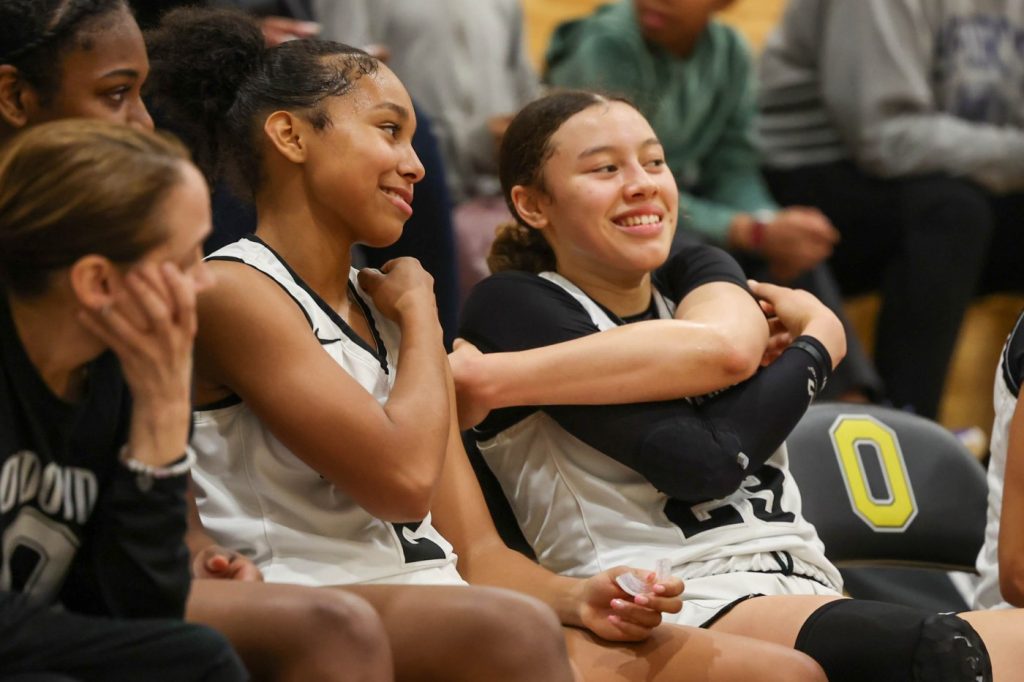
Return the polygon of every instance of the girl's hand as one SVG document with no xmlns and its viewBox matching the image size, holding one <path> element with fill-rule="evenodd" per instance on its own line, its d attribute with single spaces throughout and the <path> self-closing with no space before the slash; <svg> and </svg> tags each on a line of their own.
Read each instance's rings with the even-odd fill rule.
<svg viewBox="0 0 1024 682">
<path fill-rule="evenodd" d="M 416 312 L 431 311 L 435 321 L 437 316 L 432 277 L 426 272 L 415 258 L 405 257 L 388 261 L 378 270 L 371 268 L 363 268 L 358 275 L 360 286 L 369 295 L 380 312 L 390 319 L 401 324 L 405 316 Z"/>
<path fill-rule="evenodd" d="M 769 337 L 760 365 L 764 368 L 775 361 L 790 344 L 794 338 L 789 332 L 778 317 L 774 316 L 770 311 L 771 306 L 762 300 L 760 303 L 768 316 L 769 332 Z"/>
<path fill-rule="evenodd" d="M 683 590 L 683 582 L 677 578 L 671 577 L 656 583 L 654 572 L 615 566 L 584 581 L 580 610 L 580 614 L 583 625 L 604 639 L 615 641 L 643 641 L 662 622 L 662 613 L 678 613 L 682 608 L 681 594 Z M 631 572 L 646 583 L 650 590 L 635 597 L 627 593 L 616 583 L 615 578 L 624 572 Z"/>
<path fill-rule="evenodd" d="M 193 342 L 196 330 L 195 285 L 175 264 L 140 263 L 124 275 L 124 288 L 115 293 L 112 301 L 98 310 L 80 311 L 80 322 L 116 353 L 133 399 L 133 412 L 128 445 L 131 458 L 156 467 L 168 465 L 183 456 L 188 439 Z"/>
<path fill-rule="evenodd" d="M 193 577 L 197 579 L 217 579 L 253 582 L 263 582 L 263 577 L 261 571 L 252 560 L 239 553 L 217 545 L 210 545 L 194 556 L 192 564 Z"/>
<path fill-rule="evenodd" d="M 809 292 L 755 281 L 747 280 L 751 290 L 762 302 L 762 307 L 769 316 L 774 316 L 792 339 L 805 334 L 813 337 L 823 344 L 830 354 L 834 368 L 846 354 L 846 338 L 842 324 L 835 313 Z"/>
</svg>

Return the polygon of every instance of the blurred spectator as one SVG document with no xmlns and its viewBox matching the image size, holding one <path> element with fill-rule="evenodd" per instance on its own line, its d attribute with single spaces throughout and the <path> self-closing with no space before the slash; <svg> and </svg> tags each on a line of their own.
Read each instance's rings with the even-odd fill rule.
<svg viewBox="0 0 1024 682">
<path fill-rule="evenodd" d="M 791 0 L 778 31 L 769 39 L 761 60 L 761 136 L 768 179 L 779 200 L 816 206 L 830 218 L 843 235 L 831 262 L 846 295 L 881 289 L 883 302 L 878 324 L 876 360 L 893 402 L 935 418 L 960 323 L 973 295 L 980 290 L 1024 290 L 1024 270 L 1018 265 L 1024 242 L 1024 4 L 1013 0 L 982 2 L 971 0 Z"/>
</svg>

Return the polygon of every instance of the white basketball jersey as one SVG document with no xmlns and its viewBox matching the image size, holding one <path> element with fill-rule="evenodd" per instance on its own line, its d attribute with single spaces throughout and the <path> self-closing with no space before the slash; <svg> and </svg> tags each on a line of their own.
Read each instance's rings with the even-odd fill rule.
<svg viewBox="0 0 1024 682">
<path fill-rule="evenodd" d="M 199 457 L 192 474 L 198 486 L 197 503 L 203 524 L 218 543 L 243 552 L 257 563 L 267 581 L 319 585 L 373 582 L 462 584 L 455 568 L 456 558 L 449 543 L 432 527 L 429 516 L 418 524 L 392 524 L 374 517 L 286 448 L 240 400 L 196 412 L 193 445 Z M 374 330 L 379 354 L 364 343 L 265 245 L 255 238 L 245 238 L 216 251 L 209 259 L 231 260 L 245 263 L 274 279 L 305 313 L 315 334 L 326 352 L 382 404 L 386 402 L 394 382 L 400 333 L 398 327 L 375 309 L 370 298 L 360 288 L 353 268 L 349 284 Z M 338 457 L 362 455 L 346 451 L 344 442 L 338 444 Z"/>
<path fill-rule="evenodd" d="M 731 496 L 691 506 L 668 498 L 638 473 L 572 436 L 543 411 L 538 411 L 479 445 L 480 451 L 501 484 L 527 540 L 531 543 L 541 564 L 561 574 L 584 578 L 620 564 L 651 569 L 657 559 L 669 559 L 675 575 L 690 578 L 740 571 L 793 572 L 840 591 L 842 582 L 838 571 L 824 556 L 823 546 L 812 525 L 802 518 L 800 493 L 788 471 L 788 457 L 784 445 Z M 561 286 L 583 306 L 601 332 L 617 324 L 579 288 L 555 273 L 541 273 L 543 277 Z M 655 302 L 661 319 L 673 316 L 673 302 L 656 293 Z"/>
<path fill-rule="evenodd" d="M 990 457 L 987 470 L 988 498 L 987 520 L 984 545 L 980 551 L 976 565 L 979 577 L 975 592 L 973 605 L 974 609 L 1013 608 L 1002 597 L 999 582 L 998 545 L 1010 423 L 1016 409 L 1018 396 L 1007 384 L 1009 369 L 1004 367 L 1008 362 L 1007 356 L 1011 341 L 1017 334 L 1024 333 L 1021 326 L 1024 321 L 1024 315 L 1018 321 L 1014 331 L 1007 340 L 1000 365 L 996 369 L 993 393 L 995 415 L 990 444 Z"/>
</svg>

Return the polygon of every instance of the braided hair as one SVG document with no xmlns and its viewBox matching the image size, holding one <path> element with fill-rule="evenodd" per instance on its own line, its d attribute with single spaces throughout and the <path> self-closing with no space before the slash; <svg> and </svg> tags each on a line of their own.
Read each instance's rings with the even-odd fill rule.
<svg viewBox="0 0 1024 682">
<path fill-rule="evenodd" d="M 45 100 L 57 91 L 60 81 L 60 63 L 66 51 L 77 45 L 82 34 L 98 20 L 122 9 L 128 10 L 127 0 L 4 0 L 0 5 L 0 64 L 14 65 L 23 78 L 35 88 Z"/>
</svg>

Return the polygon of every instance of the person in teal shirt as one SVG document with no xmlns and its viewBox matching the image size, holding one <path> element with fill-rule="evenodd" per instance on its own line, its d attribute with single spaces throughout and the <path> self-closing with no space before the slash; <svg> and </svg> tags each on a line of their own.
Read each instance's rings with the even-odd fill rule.
<svg viewBox="0 0 1024 682">
<path fill-rule="evenodd" d="M 807 207 L 778 207 L 760 175 L 758 154 L 753 140 L 756 108 L 751 55 L 738 32 L 711 17 L 732 0 L 618 0 L 581 19 L 565 23 L 556 30 L 546 56 L 546 80 L 554 86 L 583 87 L 624 96 L 634 101 L 654 126 L 680 190 L 681 231 L 675 248 L 695 237 L 730 249 L 750 275 L 811 290 L 845 320 L 851 351 L 829 390 L 829 397 L 879 397 L 882 383 L 843 315 L 840 293 L 825 263 L 839 234 L 820 210 Z"/>
</svg>

